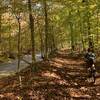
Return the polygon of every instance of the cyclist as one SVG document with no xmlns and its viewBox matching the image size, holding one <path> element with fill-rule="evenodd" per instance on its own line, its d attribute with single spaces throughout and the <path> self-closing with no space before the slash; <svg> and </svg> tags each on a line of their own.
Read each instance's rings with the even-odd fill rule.
<svg viewBox="0 0 100 100">
<path fill-rule="evenodd" d="M 95 65 L 94 65 L 96 57 L 92 48 L 88 48 L 88 51 L 85 56 L 85 61 L 86 61 L 89 73 L 89 77 L 92 77 L 93 75 L 95 81 L 95 71 L 96 73 Z"/>
<path fill-rule="evenodd" d="M 94 49 L 88 48 L 88 51 L 85 55 L 85 60 L 87 63 L 89 68 L 95 61 L 95 59 L 96 57 L 93 50 Z"/>
</svg>

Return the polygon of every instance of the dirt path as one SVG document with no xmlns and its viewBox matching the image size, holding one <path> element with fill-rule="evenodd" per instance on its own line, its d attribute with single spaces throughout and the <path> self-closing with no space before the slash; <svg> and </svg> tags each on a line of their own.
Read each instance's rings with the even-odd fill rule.
<svg viewBox="0 0 100 100">
<path fill-rule="evenodd" d="M 1 84 L 1 91 L 0 89 L 1 94 L 0 95 L 1 99 L 0 100 L 4 100 L 5 99 L 3 98 L 8 98 L 6 100 L 9 98 L 10 98 L 9 100 L 18 100 L 18 98 L 22 98 L 24 100 L 100 100 L 100 77 L 98 77 L 96 78 L 96 82 L 97 83 L 93 84 L 87 80 L 87 76 L 88 74 L 84 65 L 84 64 L 83 60 L 78 58 L 79 57 L 73 57 L 73 58 L 68 55 L 67 54 L 64 50 L 63 52 L 59 52 L 55 57 L 48 61 L 41 62 L 34 65 L 37 69 L 34 73 L 33 70 L 30 74 L 30 69 L 25 70 L 22 72 L 21 73 L 22 79 L 22 83 L 23 85 L 21 89 L 19 88 L 19 84 L 18 77 L 16 76 L 11 78 L 7 80 L 2 80 L 0 86 Z M 98 71 L 97 71 L 98 73 L 100 72 Z M 5 83 L 6 81 L 7 83 L 7 84 Z M 4 83 L 6 84 L 3 84 Z"/>
</svg>

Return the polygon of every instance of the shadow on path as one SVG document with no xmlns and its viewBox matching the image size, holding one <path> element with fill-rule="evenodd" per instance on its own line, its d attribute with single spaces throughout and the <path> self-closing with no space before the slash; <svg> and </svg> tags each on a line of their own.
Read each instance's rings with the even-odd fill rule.
<svg viewBox="0 0 100 100">
<path fill-rule="evenodd" d="M 35 70 L 30 71 L 30 68 L 27 68 L 27 70 L 23 70 L 23 72 L 21 72 L 22 80 L 23 87 L 21 89 L 19 88 L 18 77 L 16 76 L 7 80 L 8 83 L 1 87 L 2 89 L 0 90 L 2 97 L 0 100 L 4 98 L 9 98 L 12 100 L 17 100 L 17 97 L 22 97 L 23 99 L 24 100 L 84 100 L 99 100 L 100 98 L 100 77 L 97 79 L 95 84 L 90 83 L 87 79 L 87 73 L 86 68 L 82 59 L 74 58 L 69 57 L 68 55 L 63 52 L 59 52 L 56 57 L 51 59 L 51 60 L 34 64 Z M 11 81 L 12 79 L 12 83 Z"/>
</svg>

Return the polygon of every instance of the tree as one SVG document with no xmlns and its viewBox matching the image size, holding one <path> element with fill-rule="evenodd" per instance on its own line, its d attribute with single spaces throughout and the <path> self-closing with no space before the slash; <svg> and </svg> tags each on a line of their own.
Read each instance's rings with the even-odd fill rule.
<svg viewBox="0 0 100 100">
<path fill-rule="evenodd" d="M 48 19 L 47 6 L 47 0 L 43 0 L 44 11 L 45 21 L 45 54 L 44 55 L 46 60 L 48 57 L 48 38 L 49 40 L 48 35 Z"/>
<path fill-rule="evenodd" d="M 1 34 L 1 23 L 2 25 L 1 21 L 1 18 L 2 16 L 0 12 L 0 44 L 1 42 L 1 37 L 2 39 Z"/>
<path fill-rule="evenodd" d="M 28 0 L 28 4 L 29 16 L 30 25 L 31 33 L 31 39 L 32 51 L 32 66 L 34 61 L 35 61 L 35 46 L 34 33 L 35 35 L 34 30 L 34 19 L 32 15 L 32 10 L 31 5 L 32 7 L 31 2 L 31 0 Z"/>
</svg>

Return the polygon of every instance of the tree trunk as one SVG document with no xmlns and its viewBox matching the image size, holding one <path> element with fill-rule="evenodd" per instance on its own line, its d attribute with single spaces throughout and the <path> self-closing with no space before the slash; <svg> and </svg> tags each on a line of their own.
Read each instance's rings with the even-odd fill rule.
<svg viewBox="0 0 100 100">
<path fill-rule="evenodd" d="M 43 40 L 42 33 L 39 31 L 41 44 L 41 57 L 44 57 L 44 47 Z"/>
<path fill-rule="evenodd" d="M 73 29 L 73 22 L 72 24 L 71 19 L 69 23 L 70 31 L 71 43 L 71 50 L 73 54 L 74 48 L 75 50 L 74 42 Z M 72 15 L 70 10 L 69 14 L 70 18 Z"/>
<path fill-rule="evenodd" d="M 11 47 L 11 34 L 9 33 L 9 41 L 8 39 L 9 43 L 8 46 L 9 44 L 9 53 L 11 53 L 12 52 Z M 9 31 L 10 33 L 10 27 L 11 29 L 10 24 L 10 20 L 9 23 Z"/>
<path fill-rule="evenodd" d="M 97 46 L 99 42 L 99 28 L 98 30 L 99 24 L 99 10 L 97 10 L 97 32 L 96 36 Z"/>
<path fill-rule="evenodd" d="M 74 46 L 73 33 L 73 25 L 71 21 L 70 23 L 70 28 L 71 34 L 70 32 L 71 38 L 71 46 L 72 52 L 74 50 Z"/>
<path fill-rule="evenodd" d="M 82 43 L 82 47 L 83 48 L 79 47 L 81 51 L 82 49 L 84 52 L 85 49 L 84 38 L 83 40 L 84 29 L 82 28 L 84 28 L 83 24 L 83 20 L 81 16 L 80 11 L 78 10 L 78 14 L 80 18 L 80 23 L 79 21 L 80 29 L 79 27 L 80 31 L 80 42 Z M 81 8 L 78 7 L 79 10 Z"/>
<path fill-rule="evenodd" d="M 31 0 L 28 0 L 28 4 L 29 14 L 30 28 L 31 32 L 31 40 L 32 52 L 32 66 L 33 64 L 34 63 L 36 59 L 35 58 L 35 46 L 34 33 L 35 35 L 34 30 L 34 19 L 32 15 Z"/>
<path fill-rule="evenodd" d="M 89 0 L 86 1 L 86 5 L 87 17 L 87 30 L 88 34 L 87 32 L 88 36 L 88 47 L 91 48 L 95 48 L 93 46 L 93 42 L 91 38 L 91 34 L 90 29 L 91 28 L 90 25 L 90 18 L 89 5 Z"/>
<path fill-rule="evenodd" d="M 9 33 L 9 54 L 11 51 L 11 35 Z"/>
<path fill-rule="evenodd" d="M 1 21 L 1 17 L 2 17 L 0 13 L 0 44 L 1 42 L 1 23 L 2 25 Z"/>
<path fill-rule="evenodd" d="M 54 27 L 52 25 L 51 30 L 51 34 L 52 32 L 51 36 L 52 40 L 51 38 L 52 46 L 52 52 L 56 51 L 57 47 L 56 48 L 55 37 Z"/>
<path fill-rule="evenodd" d="M 20 16 L 18 16 L 20 15 L 16 16 L 16 18 L 18 22 L 18 48 L 17 46 L 18 50 L 18 65 L 17 69 L 19 80 L 20 87 L 22 87 L 22 80 L 20 75 L 19 74 L 20 70 L 20 66 L 21 56 L 21 45 L 20 47 L 21 43 L 20 45 L 21 41 L 21 29 Z"/>
<path fill-rule="evenodd" d="M 75 48 L 74 45 L 74 41 L 73 37 L 74 39 L 73 34 L 73 25 L 74 24 L 70 23 L 70 27 L 71 35 L 71 48 L 73 52 Z"/>
<path fill-rule="evenodd" d="M 48 57 L 48 20 L 47 7 L 46 0 L 43 0 L 44 7 L 44 11 L 45 21 L 45 59 L 49 58 Z"/>
<path fill-rule="evenodd" d="M 18 27 L 19 31 L 18 34 L 18 73 L 19 71 L 20 66 L 20 62 L 21 50 L 20 44 L 21 42 L 21 27 L 20 18 L 17 18 L 18 23 Z"/>
</svg>

